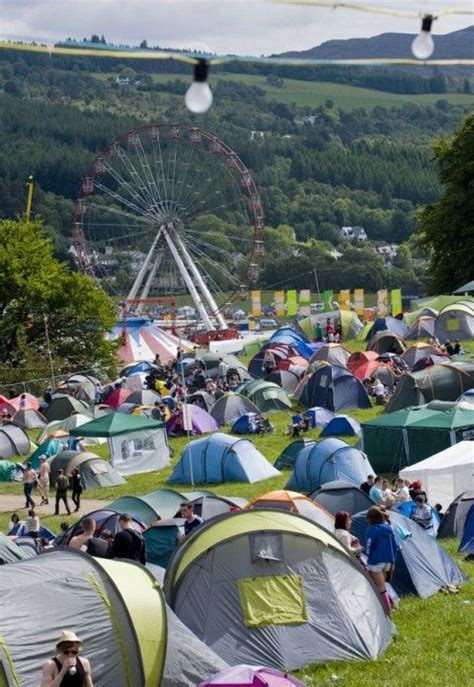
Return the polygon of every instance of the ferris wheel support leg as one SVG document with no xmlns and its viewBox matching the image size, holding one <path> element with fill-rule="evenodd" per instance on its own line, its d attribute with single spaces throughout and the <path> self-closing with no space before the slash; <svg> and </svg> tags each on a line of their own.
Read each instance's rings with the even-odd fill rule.
<svg viewBox="0 0 474 687">
<path fill-rule="evenodd" d="M 162 233 L 162 229 L 161 226 L 145 259 L 139 271 L 131 288 L 127 297 L 127 301 L 135 299 L 148 269 L 152 259 L 160 237 Z"/>
<path fill-rule="evenodd" d="M 212 313 L 216 319 L 221 329 L 228 329 L 225 319 L 219 309 L 216 302 L 203 279 L 191 256 L 188 251 L 181 238 L 177 234 L 176 241 L 179 246 L 189 268 L 202 294 L 203 294 L 209 305 Z"/>
<path fill-rule="evenodd" d="M 140 300 L 143 301 L 147 298 L 151 288 L 154 279 L 158 269 L 161 263 L 162 255 L 158 254 L 148 274 L 145 284 L 141 293 Z M 143 308 L 143 302 L 139 302 L 137 306 L 136 311 L 139 316 Z"/>
<path fill-rule="evenodd" d="M 198 311 L 206 327 L 209 331 L 213 329 L 211 321 L 204 305 L 201 297 L 190 275 L 176 246 L 166 230 L 162 230 L 170 250 L 186 285 L 192 297 Z"/>
</svg>

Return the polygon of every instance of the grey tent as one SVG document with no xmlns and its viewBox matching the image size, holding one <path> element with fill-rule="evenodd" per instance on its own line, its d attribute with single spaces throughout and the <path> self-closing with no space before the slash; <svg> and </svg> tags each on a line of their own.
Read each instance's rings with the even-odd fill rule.
<svg viewBox="0 0 474 687">
<path fill-rule="evenodd" d="M 379 595 L 368 577 L 347 549 L 329 532 L 319 525 L 298 515 L 281 510 L 251 509 L 216 518 L 199 528 L 177 550 L 168 566 L 165 579 L 167 601 L 180 619 L 198 638 L 225 660 L 233 664 L 265 665 L 285 670 L 299 668 L 318 661 L 349 659 L 375 659 L 383 653 L 393 634 L 393 627 L 384 613 Z"/>
<path fill-rule="evenodd" d="M 89 414 L 89 405 L 86 401 L 79 400 L 69 395 L 59 394 L 53 398 L 52 402 L 45 412 L 48 422 L 55 420 L 62 420 L 68 418 L 75 412 L 85 414 Z"/>
<path fill-rule="evenodd" d="M 54 648 L 62 630 L 71 627 L 83 642 L 85 655 L 90 659 L 94 674 L 94 683 L 103 687 L 155 687 L 160 684 L 164 667 L 166 648 L 166 613 L 162 593 L 153 576 L 145 567 L 129 562 L 97 559 L 72 549 L 52 549 L 39 556 L 4 567 L 1 572 L 2 602 L 2 641 L 0 645 L 0 664 L 4 671 L 0 683 L 4 687 L 38 687 L 41 681 L 41 667 L 43 662 L 54 654 Z"/>
<path fill-rule="evenodd" d="M 299 438 L 287 445 L 277 458 L 274 464 L 274 467 L 279 470 L 287 468 L 293 469 L 296 461 L 297 456 L 302 449 L 308 446 L 316 444 L 315 440 Z"/>
<path fill-rule="evenodd" d="M 228 424 L 232 424 L 240 417 L 246 413 L 251 412 L 259 413 L 260 412 L 256 405 L 250 400 L 241 394 L 231 393 L 227 393 L 220 397 L 211 408 L 210 412 L 211 416 L 215 419 L 219 426 L 223 426 Z"/>
<path fill-rule="evenodd" d="M 43 428 L 47 423 L 46 418 L 38 411 L 34 409 L 30 408 L 28 409 L 22 409 L 15 413 L 12 419 L 13 422 L 19 426 L 24 429 L 28 429 Z"/>
<path fill-rule="evenodd" d="M 28 555 L 8 537 L 4 534 L 0 532 L 0 565 L 16 562 L 28 558 Z"/>
<path fill-rule="evenodd" d="M 295 390 L 302 375 L 292 370 L 275 370 L 264 377 L 265 381 L 274 383 L 281 387 L 285 392 L 291 395 Z"/>
<path fill-rule="evenodd" d="M 51 483 L 55 482 L 59 469 L 63 469 L 68 479 L 75 468 L 79 468 L 81 476 L 81 482 L 84 489 L 91 489 L 125 484 L 125 480 L 116 471 L 109 462 L 101 458 L 94 453 L 65 450 L 50 459 L 51 473 Z"/>
<path fill-rule="evenodd" d="M 348 511 L 351 515 L 366 510 L 375 504 L 364 491 L 350 483 L 342 480 L 335 480 L 324 484 L 310 495 L 310 498 L 323 507 L 333 515 L 338 511 Z"/>
<path fill-rule="evenodd" d="M 186 401 L 189 404 L 194 404 L 209 412 L 213 406 L 215 402 L 214 398 L 211 394 L 204 391 L 197 391 L 187 396 Z"/>
<path fill-rule="evenodd" d="M 422 338 L 430 338 L 434 336 L 434 331 L 436 318 L 429 316 L 421 316 L 416 319 L 411 325 L 408 332 L 405 336 L 405 340 L 416 340 Z"/>
<path fill-rule="evenodd" d="M 456 339 L 474 339 L 474 301 L 460 301 L 455 303 L 448 305 L 441 310 L 436 320 L 435 327 L 435 335 L 442 341 Z"/>
<path fill-rule="evenodd" d="M 376 333 L 370 340 L 367 346 L 367 350 L 376 351 L 379 355 L 388 352 L 400 355 L 405 351 L 405 346 L 402 339 L 389 331 L 383 330 Z"/>
<path fill-rule="evenodd" d="M 74 375 L 73 375 L 66 380 L 66 385 L 74 394 L 75 398 L 90 403 L 94 403 L 96 396 L 96 387 L 101 384 L 95 376 L 79 373 Z"/>
<path fill-rule="evenodd" d="M 474 294 L 474 280 L 471 280 L 454 291 L 453 290 L 453 295 L 461 295 Z"/>
<path fill-rule="evenodd" d="M 5 423 L 0 426 L 0 458 L 7 459 L 17 455 L 27 455 L 34 447 L 25 431 L 20 427 L 12 423 Z"/>
<path fill-rule="evenodd" d="M 466 518 L 471 506 L 474 505 L 474 489 L 460 494 L 451 502 L 447 509 L 439 527 L 437 538 L 442 538 L 455 537 L 460 538 L 462 534 Z"/>
</svg>

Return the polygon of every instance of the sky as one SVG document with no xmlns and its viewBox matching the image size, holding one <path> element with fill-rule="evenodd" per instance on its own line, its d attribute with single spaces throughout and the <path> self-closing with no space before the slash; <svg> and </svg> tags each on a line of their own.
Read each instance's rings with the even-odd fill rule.
<svg viewBox="0 0 474 687">
<path fill-rule="evenodd" d="M 149 45 L 174 48 L 186 48 L 223 54 L 258 55 L 308 49 L 327 40 L 371 36 L 386 32 L 418 33 L 420 22 L 416 19 L 409 19 L 351 11 L 340 8 L 335 10 L 315 7 L 280 4 L 271 0 L 0 0 L 0 39 L 44 42 L 48 44 L 70 37 L 81 39 L 94 33 L 105 36 L 109 42 L 135 45 L 145 38 Z M 366 4 L 427 13 L 448 7 L 473 9 L 473 2 L 464 0 L 360 0 Z M 474 21 L 473 15 L 442 17 L 434 24 L 433 34 L 443 34 L 471 25 Z"/>
</svg>

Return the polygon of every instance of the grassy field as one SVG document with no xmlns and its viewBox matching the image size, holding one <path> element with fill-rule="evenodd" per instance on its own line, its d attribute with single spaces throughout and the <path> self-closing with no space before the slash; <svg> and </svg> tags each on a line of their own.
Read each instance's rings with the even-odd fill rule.
<svg viewBox="0 0 474 687">
<path fill-rule="evenodd" d="M 266 77 L 253 75 L 226 73 L 211 74 L 209 80 L 210 86 L 218 80 L 235 81 L 250 86 L 257 86 L 265 90 L 267 98 L 278 102 L 302 106 L 315 107 L 324 104 L 326 100 L 331 100 L 340 108 L 344 110 L 351 110 L 362 107 L 367 109 L 371 109 L 376 106 L 400 106 L 407 102 L 423 104 L 434 103 L 443 98 L 452 104 L 474 105 L 474 95 L 460 93 L 411 95 L 387 93 L 380 91 L 327 82 L 314 82 L 285 79 L 282 87 L 272 86 L 266 81 Z M 152 79 L 158 83 L 164 83 L 171 80 L 177 79 L 189 82 L 189 76 L 182 74 L 155 74 Z M 95 78 L 104 80 L 117 74 L 103 74 L 94 74 Z"/>
</svg>

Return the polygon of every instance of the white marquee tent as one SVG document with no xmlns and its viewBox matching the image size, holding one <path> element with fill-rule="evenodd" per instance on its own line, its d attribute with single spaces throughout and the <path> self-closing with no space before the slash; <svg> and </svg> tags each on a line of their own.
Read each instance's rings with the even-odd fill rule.
<svg viewBox="0 0 474 687">
<path fill-rule="evenodd" d="M 462 441 L 422 461 L 401 470 L 400 476 L 411 481 L 421 480 L 423 488 L 426 492 L 431 503 L 441 503 L 445 509 L 454 499 L 457 495 L 464 491 L 474 489 L 474 441 Z"/>
</svg>

